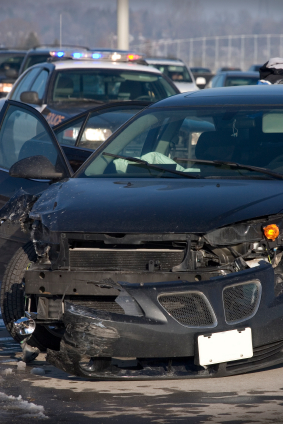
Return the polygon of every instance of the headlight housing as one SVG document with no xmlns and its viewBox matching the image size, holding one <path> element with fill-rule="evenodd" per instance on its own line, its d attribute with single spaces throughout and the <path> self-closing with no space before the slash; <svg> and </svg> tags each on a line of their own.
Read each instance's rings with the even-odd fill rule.
<svg viewBox="0 0 283 424">
<path fill-rule="evenodd" d="M 277 217 L 267 219 L 263 219 L 251 222 L 235 224 L 217 229 L 206 234 L 204 238 L 210 245 L 215 246 L 221 246 L 234 245 L 246 242 L 256 242 L 264 239 L 266 235 L 264 229 L 273 226 L 278 228 L 276 236 L 269 240 L 274 241 L 278 237 L 281 232 L 283 228 L 283 216 L 275 216 Z"/>
</svg>

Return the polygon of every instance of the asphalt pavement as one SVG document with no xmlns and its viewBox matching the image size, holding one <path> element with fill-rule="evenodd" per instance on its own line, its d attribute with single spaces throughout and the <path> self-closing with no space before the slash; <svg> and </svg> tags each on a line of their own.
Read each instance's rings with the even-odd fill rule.
<svg viewBox="0 0 283 424">
<path fill-rule="evenodd" d="M 142 424 L 146 423 L 171 424 L 227 423 L 231 424 L 250 423 L 283 423 L 283 366 L 255 373 L 218 379 L 145 381 L 89 381 L 69 375 L 56 369 L 45 361 L 45 355 L 41 353 L 36 360 L 24 367 L 18 367 L 21 355 L 21 347 L 10 338 L 0 317 L 0 424 L 23 423 L 25 418 L 30 423 L 44 422 L 48 423 L 89 424 Z"/>
</svg>

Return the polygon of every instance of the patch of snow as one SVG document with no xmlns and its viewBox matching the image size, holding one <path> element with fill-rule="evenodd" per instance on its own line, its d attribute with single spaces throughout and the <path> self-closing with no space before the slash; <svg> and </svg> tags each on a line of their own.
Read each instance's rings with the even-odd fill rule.
<svg viewBox="0 0 283 424">
<path fill-rule="evenodd" d="M 38 375 L 42 376 L 45 375 L 45 370 L 42 368 L 33 368 L 30 372 L 31 374 Z"/>
<path fill-rule="evenodd" d="M 2 371 L 3 376 L 4 375 L 6 375 L 13 374 L 13 370 L 10 368 L 8 368 Z"/>
<path fill-rule="evenodd" d="M 19 361 L 17 364 L 18 371 L 19 370 L 25 370 L 26 368 L 26 363 L 22 361 Z"/>
</svg>

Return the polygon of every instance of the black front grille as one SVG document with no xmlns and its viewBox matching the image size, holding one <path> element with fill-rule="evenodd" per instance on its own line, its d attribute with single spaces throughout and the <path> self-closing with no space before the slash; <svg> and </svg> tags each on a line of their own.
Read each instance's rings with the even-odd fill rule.
<svg viewBox="0 0 283 424">
<path fill-rule="evenodd" d="M 277 358 L 279 354 L 282 355 L 283 346 L 283 342 L 281 339 L 280 341 L 274 342 L 269 344 L 254 348 L 253 351 L 253 357 L 244 359 L 243 360 L 233 361 L 228 362 L 226 368 L 228 372 L 236 371 L 240 369 L 250 368 L 248 367 L 260 365 Z"/>
<path fill-rule="evenodd" d="M 259 282 L 248 282 L 250 283 L 239 284 L 231 286 L 224 288 L 223 293 L 223 300 L 226 323 L 230 324 L 240 322 L 248 319 L 252 317 L 257 311 L 259 305 L 261 294 L 261 286 Z"/>
<path fill-rule="evenodd" d="M 79 306 L 93 309 L 101 311 L 119 314 L 125 314 L 124 310 L 119 304 L 115 302 L 116 297 L 114 296 L 70 296 L 70 301 L 74 303 L 77 306 Z"/>
<path fill-rule="evenodd" d="M 198 292 L 188 292 L 184 293 L 176 293 L 160 295 L 158 299 L 163 308 L 177 321 L 181 324 L 186 326 L 197 327 L 210 327 L 216 325 L 216 319 L 211 306 L 206 298 L 202 293 Z"/>
<path fill-rule="evenodd" d="M 77 248 L 69 250 L 70 264 L 70 269 L 77 269 L 102 270 L 129 270 L 152 271 L 157 270 L 170 271 L 175 266 L 181 263 L 184 255 L 183 250 L 155 249 L 107 249 L 85 248 Z"/>
</svg>

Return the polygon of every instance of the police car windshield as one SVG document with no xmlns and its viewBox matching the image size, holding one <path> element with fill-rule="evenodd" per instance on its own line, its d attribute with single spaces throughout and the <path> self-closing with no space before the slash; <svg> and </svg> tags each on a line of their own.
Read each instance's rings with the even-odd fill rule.
<svg viewBox="0 0 283 424">
<path fill-rule="evenodd" d="M 153 66 L 159 70 L 168 77 L 175 82 L 187 82 L 191 83 L 192 79 L 186 67 L 187 66 L 181 65 L 176 66 L 171 65 L 155 64 L 151 64 L 151 66 Z"/>
<path fill-rule="evenodd" d="M 54 82 L 52 98 L 52 102 L 72 102 L 97 101 L 107 102 L 116 101 L 139 100 L 155 102 L 176 94 L 177 90 L 168 83 L 161 75 L 148 72 L 130 71 L 125 70 L 93 69 L 80 69 L 74 70 L 59 71 L 56 76 Z"/>
</svg>

